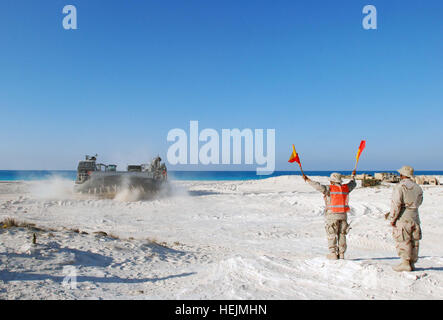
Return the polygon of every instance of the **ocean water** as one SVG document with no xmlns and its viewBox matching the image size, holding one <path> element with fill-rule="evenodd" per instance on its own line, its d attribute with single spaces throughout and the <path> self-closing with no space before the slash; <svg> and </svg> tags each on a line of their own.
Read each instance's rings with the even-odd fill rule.
<svg viewBox="0 0 443 320">
<path fill-rule="evenodd" d="M 227 180 L 254 180 L 285 175 L 301 175 L 300 171 L 276 171 L 270 175 L 257 175 L 255 171 L 168 171 L 168 178 L 174 180 L 193 180 L 197 181 L 206 180 L 216 180 L 220 181 Z M 76 177 L 76 171 L 72 170 L 59 171 L 37 170 L 0 170 L 0 181 L 25 181 L 50 179 L 56 177 L 73 180 L 74 181 Z M 328 176 L 333 172 L 338 172 L 346 175 L 350 175 L 352 171 L 305 171 L 305 174 L 309 176 Z M 443 175 L 443 171 L 416 171 L 415 175 Z M 379 170 L 377 171 L 357 171 L 357 174 L 365 173 L 373 175 L 376 172 L 385 172 L 398 173 L 394 170 Z"/>
</svg>

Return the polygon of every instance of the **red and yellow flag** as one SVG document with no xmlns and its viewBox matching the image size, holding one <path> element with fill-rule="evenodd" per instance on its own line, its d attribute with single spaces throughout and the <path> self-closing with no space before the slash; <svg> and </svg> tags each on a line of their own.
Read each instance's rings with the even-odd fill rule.
<svg viewBox="0 0 443 320">
<path fill-rule="evenodd" d="M 358 162 L 361 154 L 364 149 L 366 145 L 366 141 L 364 140 L 362 140 L 359 147 L 356 157 L 356 162 Z"/>
<path fill-rule="evenodd" d="M 298 155 L 295 149 L 295 147 L 296 146 L 292 145 L 293 147 L 293 151 L 291 155 L 289 160 L 287 161 L 291 163 L 296 162 L 301 166 L 301 163 Z"/>
</svg>

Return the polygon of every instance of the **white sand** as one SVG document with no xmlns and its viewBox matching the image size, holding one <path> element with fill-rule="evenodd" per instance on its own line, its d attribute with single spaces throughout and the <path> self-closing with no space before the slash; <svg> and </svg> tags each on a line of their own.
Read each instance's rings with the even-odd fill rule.
<svg viewBox="0 0 443 320">
<path fill-rule="evenodd" d="M 128 201 L 124 195 L 117 200 L 80 199 L 71 192 L 72 182 L 66 181 L 0 183 L 0 220 L 9 217 L 57 230 L 50 232 L 37 232 L 37 245 L 31 247 L 32 231 L 22 228 L 0 230 L 0 299 L 231 299 L 443 299 L 443 230 L 443 186 L 424 186 L 424 202 L 420 210 L 424 237 L 422 241 L 418 271 L 410 273 L 396 273 L 390 268 L 399 262 L 395 250 L 390 227 L 382 215 L 389 210 L 391 186 L 387 185 L 374 188 L 357 188 L 350 196 L 352 230 L 348 238 L 347 260 L 327 261 L 327 244 L 323 220 L 323 197 L 297 176 L 283 176 L 259 181 L 195 182 L 175 182 L 174 196 L 151 201 Z M 76 266 L 78 284 L 76 289 L 62 286 L 64 266 Z M 118 236 L 120 240 L 94 235 L 99 230 Z M 78 229 L 89 234 L 79 234 L 65 229 Z M 327 182 L 325 177 L 312 177 L 318 181 Z M 167 243 L 163 247 L 152 242 Z"/>
</svg>

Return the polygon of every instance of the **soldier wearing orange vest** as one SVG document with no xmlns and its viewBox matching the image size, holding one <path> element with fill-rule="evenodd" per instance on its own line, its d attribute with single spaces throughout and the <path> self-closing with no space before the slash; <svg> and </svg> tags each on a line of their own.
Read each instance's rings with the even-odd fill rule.
<svg viewBox="0 0 443 320">
<path fill-rule="evenodd" d="M 329 180 L 331 184 L 327 186 L 311 180 L 305 175 L 303 175 L 303 179 L 311 185 L 315 189 L 324 195 L 325 205 L 325 227 L 328 239 L 329 255 L 328 253 L 327 258 L 333 260 L 344 259 L 344 254 L 347 248 L 346 240 L 346 236 L 348 232 L 349 226 L 347 222 L 347 214 L 350 210 L 349 203 L 349 193 L 356 187 L 355 176 L 355 169 L 352 173 L 352 177 L 350 182 L 346 184 L 342 184 L 342 176 L 338 173 L 332 173 Z"/>
</svg>

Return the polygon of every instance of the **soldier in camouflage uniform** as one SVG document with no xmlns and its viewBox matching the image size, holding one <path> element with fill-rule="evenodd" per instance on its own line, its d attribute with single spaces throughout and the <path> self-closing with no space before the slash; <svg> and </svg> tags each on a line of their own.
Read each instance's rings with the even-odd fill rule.
<svg viewBox="0 0 443 320">
<path fill-rule="evenodd" d="M 411 271 L 415 270 L 415 264 L 418 259 L 419 245 L 419 241 L 422 237 L 418 209 L 423 200 L 423 191 L 421 187 L 414 182 L 414 171 L 412 167 L 408 166 L 404 166 L 398 171 L 400 174 L 401 181 L 393 190 L 390 215 L 393 230 L 393 237 L 396 242 L 396 249 L 402 261 L 398 266 L 392 267 L 396 271 Z"/>
<path fill-rule="evenodd" d="M 327 186 L 311 180 L 305 175 L 303 175 L 303 179 L 311 185 L 315 189 L 323 194 L 326 207 L 325 210 L 325 227 L 328 239 L 329 255 L 328 253 L 327 258 L 333 260 L 344 259 L 344 254 L 347 248 L 346 238 L 349 228 L 347 221 L 347 212 L 350 210 L 348 205 L 349 193 L 356 187 L 355 176 L 355 170 L 353 171 L 351 181 L 347 184 L 342 185 L 342 178 L 340 173 L 332 173 L 330 177 L 330 185 Z"/>
</svg>

